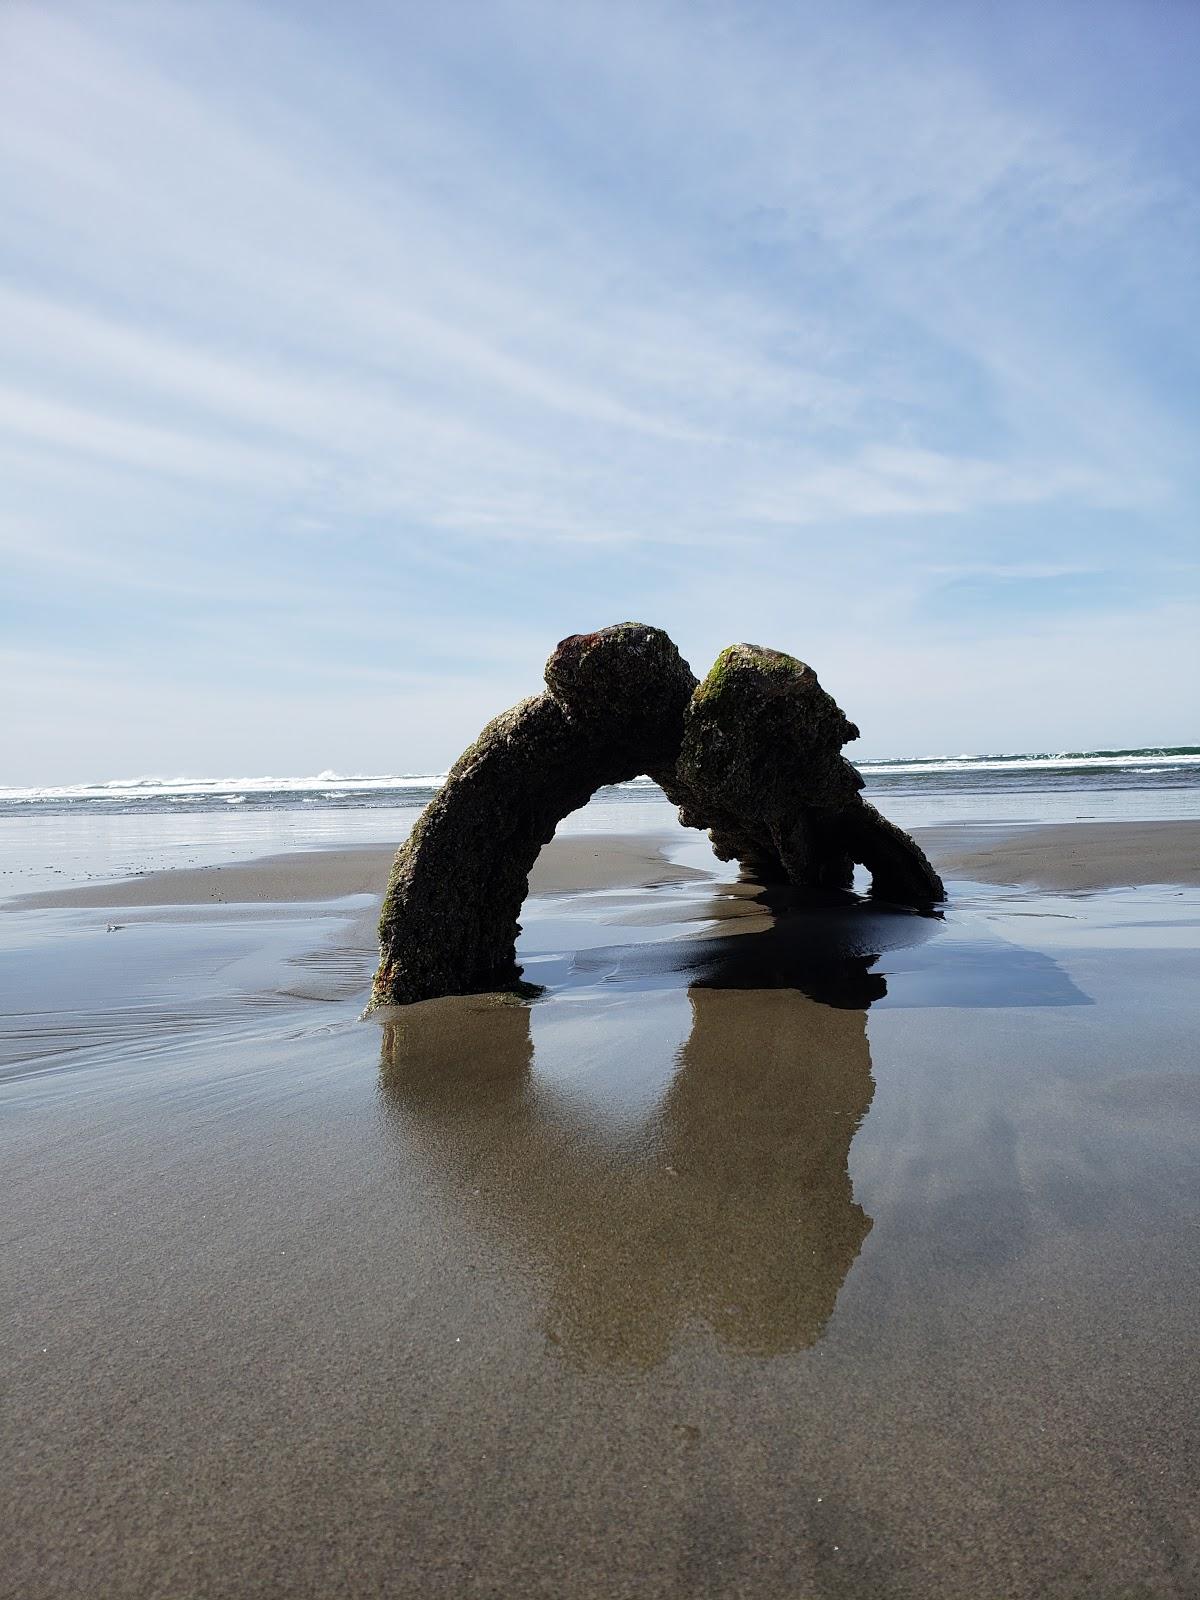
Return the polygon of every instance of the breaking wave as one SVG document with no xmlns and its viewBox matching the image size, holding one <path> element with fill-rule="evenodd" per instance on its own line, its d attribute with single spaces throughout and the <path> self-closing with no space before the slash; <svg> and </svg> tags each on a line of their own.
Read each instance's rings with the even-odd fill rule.
<svg viewBox="0 0 1200 1600">
<path fill-rule="evenodd" d="M 313 804 L 333 809 L 375 807 L 422 807 L 438 792 L 446 774 L 344 774 L 328 770 L 306 777 L 132 777 L 80 784 L 23 788 L 0 786 L 0 814 L 95 811 L 124 814 L 163 810 L 210 811 L 232 805 L 283 811 Z M 1047 753 L 909 756 L 857 761 L 868 792 L 928 794 L 996 791 L 1183 787 L 1200 784 L 1200 746 L 1182 745 Z M 662 800 L 661 791 L 648 777 L 641 777 L 600 792 L 612 798 Z"/>
</svg>

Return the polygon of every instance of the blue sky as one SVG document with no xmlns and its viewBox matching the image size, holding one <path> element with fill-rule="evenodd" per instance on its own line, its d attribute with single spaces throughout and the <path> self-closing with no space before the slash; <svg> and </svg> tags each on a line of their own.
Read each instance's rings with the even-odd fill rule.
<svg viewBox="0 0 1200 1600">
<path fill-rule="evenodd" d="M 748 638 L 804 655 L 862 728 L 861 756 L 1198 740 L 1200 212 L 1199 7 L 1191 3 L 921 4 L 485 3 L 324 5 L 8 0 L 0 9 L 0 665 L 10 689 L 0 783 L 39 783 L 122 776 L 439 770 L 495 711 L 539 687 L 541 662 L 559 636 L 631 617 L 666 626 L 701 673 L 723 643 Z"/>
</svg>

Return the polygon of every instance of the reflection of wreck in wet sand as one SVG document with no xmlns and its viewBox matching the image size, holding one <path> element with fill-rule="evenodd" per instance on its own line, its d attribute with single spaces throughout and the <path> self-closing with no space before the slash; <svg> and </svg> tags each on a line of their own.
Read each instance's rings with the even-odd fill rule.
<svg viewBox="0 0 1200 1600">
<path fill-rule="evenodd" d="M 834 1009 L 790 988 L 691 987 L 692 1027 L 666 1097 L 634 1133 L 547 1086 L 534 1075 L 529 1009 L 510 1000 L 451 998 L 408 1011 L 386 1026 L 381 1080 L 389 1114 L 418 1159 L 470 1207 L 479 1226 L 519 1248 L 525 1265 L 548 1284 L 547 1334 L 574 1361 L 649 1367 L 667 1354 L 675 1333 L 700 1320 L 733 1349 L 765 1355 L 805 1348 L 819 1340 L 871 1223 L 854 1198 L 847 1165 L 850 1142 L 874 1094 L 863 1004 L 883 991 L 865 958 L 840 975 L 860 1000 L 860 1009 Z"/>
</svg>

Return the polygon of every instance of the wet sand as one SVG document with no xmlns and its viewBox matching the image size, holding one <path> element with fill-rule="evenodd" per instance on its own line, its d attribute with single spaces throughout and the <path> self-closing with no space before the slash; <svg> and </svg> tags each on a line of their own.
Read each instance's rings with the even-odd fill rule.
<svg viewBox="0 0 1200 1600">
<path fill-rule="evenodd" d="M 0 1082 L 5 1252 L 0 1570 L 14 1595 L 674 1596 L 1192 1598 L 1200 1589 L 1194 1308 L 1200 1284 L 1200 1087 L 1188 1001 L 1200 972 L 1200 896 L 1185 888 L 1068 894 L 964 889 L 940 919 L 850 903 L 770 915 L 747 886 L 666 864 L 660 839 L 556 840 L 527 906 L 520 954 L 545 995 L 532 1005 L 497 996 L 446 1000 L 357 1021 L 373 957 L 368 927 L 390 851 L 320 851 L 43 898 L 5 921 L 9 1071 Z M 1152 884 L 1185 841 L 1156 830 L 1137 857 Z"/>
</svg>

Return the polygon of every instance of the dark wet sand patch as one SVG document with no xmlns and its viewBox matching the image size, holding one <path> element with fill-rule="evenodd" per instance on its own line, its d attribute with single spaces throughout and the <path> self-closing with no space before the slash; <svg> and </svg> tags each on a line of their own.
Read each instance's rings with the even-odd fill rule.
<svg viewBox="0 0 1200 1600">
<path fill-rule="evenodd" d="M 1078 891 L 1162 883 L 1200 884 L 1200 820 L 1132 823 L 1072 823 L 1028 827 L 996 825 L 985 828 L 957 825 L 917 830 L 916 835 L 943 876 L 1000 884 Z M 277 904 L 338 899 L 359 894 L 381 896 L 395 850 L 391 843 L 336 848 L 300 850 L 232 864 L 153 871 L 128 879 L 38 893 L 10 900 L 3 909 L 178 906 L 208 904 Z M 544 849 L 531 875 L 530 892 L 544 896 L 706 879 L 705 871 L 670 860 L 669 852 L 683 835 L 595 835 L 558 836 Z M 742 909 L 730 903 L 726 915 Z"/>
<path fill-rule="evenodd" d="M 135 907 L 209 904 L 276 904 L 337 899 L 360 894 L 382 895 L 395 851 L 394 844 L 371 844 L 330 849 L 299 850 L 231 864 L 152 871 L 131 878 L 27 895 L 8 902 L 6 909 L 16 911 L 40 908 Z M 704 872 L 669 860 L 670 836 L 595 835 L 558 836 L 542 851 L 530 879 L 531 893 L 548 895 L 706 878 Z"/>
<path fill-rule="evenodd" d="M 918 839 L 943 876 L 971 879 L 981 882 L 1055 890 L 1078 891 L 1156 884 L 1200 885 L 1200 820 L 1103 823 L 1067 823 L 1030 827 L 988 828 L 986 844 L 978 844 L 978 831 L 960 827 L 920 829 Z"/>
</svg>

